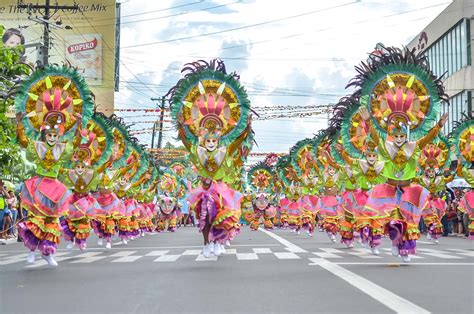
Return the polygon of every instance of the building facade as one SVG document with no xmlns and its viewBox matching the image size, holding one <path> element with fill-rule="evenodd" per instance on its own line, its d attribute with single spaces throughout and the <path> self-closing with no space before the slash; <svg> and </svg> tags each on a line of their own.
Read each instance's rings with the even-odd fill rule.
<svg viewBox="0 0 474 314">
<path fill-rule="evenodd" d="M 450 98 L 449 104 L 443 103 L 440 114 L 447 112 L 450 117 L 444 128 L 444 133 L 447 134 L 451 132 L 454 122 L 460 120 L 463 114 L 472 117 L 473 110 L 474 84 L 474 74 L 472 64 L 474 56 L 473 54 L 472 43 L 474 32 L 474 1 L 470 0 L 455 0 L 442 12 L 406 46 L 422 51 L 427 55 L 431 69 L 436 76 L 443 78 L 446 92 Z"/>
</svg>

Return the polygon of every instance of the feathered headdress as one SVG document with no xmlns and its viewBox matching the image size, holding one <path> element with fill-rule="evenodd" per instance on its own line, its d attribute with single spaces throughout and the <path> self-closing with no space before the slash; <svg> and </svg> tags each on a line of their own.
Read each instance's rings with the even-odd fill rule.
<svg viewBox="0 0 474 314">
<path fill-rule="evenodd" d="M 83 127 L 93 114 L 94 102 L 90 91 L 84 80 L 74 68 L 54 66 L 48 66 L 41 69 L 36 70 L 28 79 L 24 81 L 15 99 L 16 111 L 26 113 L 23 122 L 27 136 L 36 139 L 41 131 L 55 131 L 61 135 L 66 135 L 68 140 L 74 135 L 76 126 L 75 119 L 71 117 L 75 114 L 80 114 L 82 117 Z"/>
<path fill-rule="evenodd" d="M 455 123 L 455 126 L 450 136 L 451 139 L 454 144 L 457 155 L 462 156 L 463 158 L 463 162 L 468 166 L 474 165 L 474 120 L 471 115 L 471 117 L 464 114 L 462 120 Z"/>
<path fill-rule="evenodd" d="M 371 114 L 372 121 L 379 132 L 390 135 L 401 133 L 411 136 L 413 140 L 417 140 L 426 134 L 436 120 L 441 100 L 448 101 L 448 97 L 445 93 L 442 81 L 431 72 L 426 55 L 418 53 L 415 49 L 410 50 L 406 48 L 400 49 L 393 47 L 385 47 L 383 55 L 379 56 L 368 63 L 363 62 L 355 68 L 359 74 L 347 86 L 361 88 L 356 93 L 360 98 L 361 105 L 366 106 Z"/>
<path fill-rule="evenodd" d="M 240 136 L 247 126 L 250 118 L 250 102 L 246 92 L 239 82 L 239 77 L 236 73 L 227 74 L 223 61 L 216 59 L 209 62 L 202 60 L 186 64 L 182 71 L 186 75 L 168 93 L 171 98 L 171 114 L 176 123 L 178 128 L 184 128 L 181 134 L 195 145 L 204 128 L 207 136 L 219 137 L 226 147 Z"/>
</svg>

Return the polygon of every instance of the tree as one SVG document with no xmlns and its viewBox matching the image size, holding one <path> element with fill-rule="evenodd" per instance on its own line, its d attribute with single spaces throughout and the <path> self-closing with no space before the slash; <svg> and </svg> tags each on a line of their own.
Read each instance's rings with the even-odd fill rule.
<svg viewBox="0 0 474 314">
<path fill-rule="evenodd" d="M 0 42 L 0 78 L 0 177 L 5 177 L 17 182 L 22 180 L 25 175 L 29 172 L 21 155 L 20 148 L 16 141 L 16 121 L 6 116 L 7 111 L 14 106 L 14 101 L 15 93 L 23 78 L 31 73 L 31 67 L 21 61 L 23 47 L 19 46 L 12 48 L 4 46 L 2 42 Z M 2 37 L 4 32 L 4 27 L 0 25 L 0 37 Z"/>
</svg>

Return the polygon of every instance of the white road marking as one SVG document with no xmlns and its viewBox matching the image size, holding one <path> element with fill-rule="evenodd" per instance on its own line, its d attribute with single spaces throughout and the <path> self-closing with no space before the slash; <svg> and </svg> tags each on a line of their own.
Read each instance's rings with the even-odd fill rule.
<svg viewBox="0 0 474 314">
<path fill-rule="evenodd" d="M 202 245 L 190 246 L 161 246 L 153 247 L 155 246 L 135 247 L 130 245 L 130 243 L 125 247 L 112 247 L 111 249 L 107 249 L 104 247 L 88 247 L 86 251 L 100 251 L 104 252 L 111 251 L 128 249 L 131 250 L 137 250 L 170 249 L 202 249 Z M 281 247 L 281 244 L 270 243 L 272 244 L 238 244 L 240 245 L 232 244 L 232 248 L 245 247 Z M 12 250 L 8 253 L 22 253 L 26 257 L 25 250 Z M 71 250 L 65 249 L 58 249 L 57 252 L 71 252 Z"/>
<path fill-rule="evenodd" d="M 28 254 L 24 253 L 25 254 L 19 254 L 11 256 L 6 257 L 2 257 L 2 260 L 0 261 L 0 265 L 5 265 L 12 264 L 24 261 L 25 262 L 26 262 L 26 258 Z"/>
<path fill-rule="evenodd" d="M 173 262 L 177 260 L 181 255 L 163 255 L 154 260 L 154 262 Z"/>
<path fill-rule="evenodd" d="M 456 254 L 462 255 L 470 257 L 474 257 L 474 251 L 470 250 L 460 249 L 447 249 L 449 250 L 457 252 Z"/>
<path fill-rule="evenodd" d="M 409 263 L 405 264 L 400 262 L 399 263 L 383 262 L 333 262 L 334 264 L 341 265 L 387 265 L 387 266 L 399 264 L 402 266 L 418 265 L 427 266 L 474 266 L 474 263 L 461 263 L 453 262 L 451 263 L 447 262 L 443 263 L 431 262 L 427 262 Z"/>
<path fill-rule="evenodd" d="M 257 254 L 255 253 L 237 253 L 236 255 L 238 260 L 257 260 L 259 259 Z"/>
<path fill-rule="evenodd" d="M 72 263 L 92 263 L 105 258 L 108 256 L 88 256 L 90 257 L 85 257 L 81 259 L 73 261 L 70 262 Z"/>
<path fill-rule="evenodd" d="M 324 252 L 311 252 L 315 255 L 321 258 L 344 258 L 341 256 L 330 253 Z"/>
<path fill-rule="evenodd" d="M 218 259 L 218 257 L 214 255 L 212 255 L 208 258 L 205 257 L 201 254 L 199 254 L 195 260 L 196 261 L 217 261 Z"/>
<path fill-rule="evenodd" d="M 143 256 L 135 256 L 129 255 L 131 256 L 124 256 L 120 258 L 113 260 L 110 262 L 117 263 L 126 263 L 133 262 L 141 258 Z"/>
<path fill-rule="evenodd" d="M 453 253 L 438 250 L 422 248 L 418 248 L 417 250 L 423 252 L 423 254 L 440 258 L 447 259 L 461 259 L 462 257 L 451 255 Z"/>
<path fill-rule="evenodd" d="M 182 255 L 188 256 L 192 255 L 190 256 L 195 256 L 199 255 L 202 251 L 203 250 L 186 250 Z"/>
<path fill-rule="evenodd" d="M 253 248 L 254 253 L 259 254 L 271 254 L 272 252 L 270 248 Z"/>
<path fill-rule="evenodd" d="M 227 249 L 229 248 L 226 249 L 224 254 L 227 255 L 233 255 L 237 254 L 237 250 L 235 249 Z"/>
<path fill-rule="evenodd" d="M 357 256 L 361 258 L 371 259 L 375 259 L 382 258 L 381 256 L 374 255 L 369 251 L 366 249 L 360 248 L 356 248 L 347 251 L 348 254 Z"/>
<path fill-rule="evenodd" d="M 292 252 L 274 252 L 273 254 L 279 259 L 300 259 L 300 257 L 294 253 Z"/>
<path fill-rule="evenodd" d="M 135 251 L 122 251 L 115 253 L 109 256 L 112 257 L 123 257 L 132 255 L 137 252 Z"/>
<path fill-rule="evenodd" d="M 317 265 L 325 269 L 340 278 L 374 299 L 391 309 L 397 313 L 407 313 L 428 314 L 430 312 L 419 306 L 370 281 L 365 278 L 354 273 L 337 264 L 321 258 L 309 258 L 313 263 L 313 265 Z"/>
<path fill-rule="evenodd" d="M 63 256 L 69 254 L 69 252 L 66 253 L 57 253 L 53 255 L 54 258 L 57 263 L 58 261 L 58 263 L 63 261 L 66 260 L 73 258 L 73 256 Z M 37 258 L 35 263 L 27 266 L 25 267 L 29 268 L 34 268 L 47 265 L 47 263 L 44 259 L 40 257 L 41 261 Z"/>
<path fill-rule="evenodd" d="M 78 260 L 71 261 L 71 263 L 91 263 L 107 257 L 108 256 L 96 256 L 102 254 L 102 252 L 87 252 L 82 254 L 71 257 L 75 259 L 77 258 L 81 258 Z"/>
<path fill-rule="evenodd" d="M 260 228 L 258 230 L 264 233 L 273 238 L 279 242 L 284 245 L 289 252 L 298 253 L 306 253 L 307 251 L 290 242 L 283 238 L 279 236 L 274 233 L 264 229 Z"/>
<path fill-rule="evenodd" d="M 161 256 L 166 254 L 170 251 L 169 250 L 166 250 L 162 251 L 152 251 L 146 254 L 145 256 Z"/>
<path fill-rule="evenodd" d="M 322 267 L 337 276 L 349 283 L 357 289 L 358 289 L 394 311 L 398 313 L 428 314 L 430 312 L 405 299 L 366 279 L 334 263 L 322 258 L 309 258 L 313 263 Z M 288 247 L 288 243 L 294 248 L 298 248 L 304 251 L 306 251 L 301 248 L 280 237 L 275 235 L 277 237 L 272 237 Z M 268 235 L 274 234 L 270 232 L 266 231 Z M 285 241 L 280 241 L 280 239 Z"/>
<path fill-rule="evenodd" d="M 429 242 L 417 240 L 416 242 L 418 243 L 430 245 L 435 245 L 437 244 L 433 242 Z"/>
</svg>

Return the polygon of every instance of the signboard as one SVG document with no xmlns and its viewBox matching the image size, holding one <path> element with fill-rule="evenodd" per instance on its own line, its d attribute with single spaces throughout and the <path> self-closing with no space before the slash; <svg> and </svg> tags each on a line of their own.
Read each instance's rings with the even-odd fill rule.
<svg viewBox="0 0 474 314">
<path fill-rule="evenodd" d="M 106 109 L 105 113 L 110 114 L 114 106 L 115 39 L 116 0 L 65 0 L 59 1 L 58 5 L 65 6 L 71 6 L 78 4 L 79 10 L 67 10 L 51 11 L 50 26 L 50 35 L 49 64 L 61 64 L 66 63 L 78 68 L 82 73 L 94 94 L 99 111 Z M 6 36 L 2 40 L 5 45 L 15 45 L 20 43 L 25 46 L 24 60 L 28 63 L 35 64 L 38 60 L 42 60 L 39 47 L 43 42 L 43 34 L 44 30 L 42 22 L 45 11 L 39 10 L 18 9 L 16 0 L 1 0 L 0 5 L 0 25 L 4 26 Z M 43 5 L 45 1 L 39 0 L 30 1 L 24 0 L 23 4 Z M 50 1 L 51 5 L 55 5 L 57 1 Z"/>
</svg>

